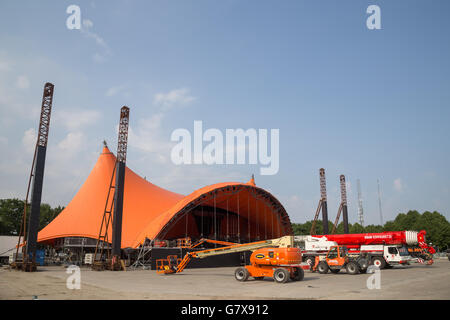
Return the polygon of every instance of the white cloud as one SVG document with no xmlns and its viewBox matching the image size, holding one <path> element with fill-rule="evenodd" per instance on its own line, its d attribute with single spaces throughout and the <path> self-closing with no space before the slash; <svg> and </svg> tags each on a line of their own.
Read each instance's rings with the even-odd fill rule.
<svg viewBox="0 0 450 320">
<path fill-rule="evenodd" d="M 147 152 L 157 153 L 158 163 L 167 162 L 168 158 L 164 155 L 170 154 L 170 150 L 173 145 L 173 143 L 162 137 L 162 124 L 167 111 L 173 107 L 186 105 L 197 99 L 190 95 L 190 90 L 185 88 L 172 90 L 167 93 L 157 93 L 154 97 L 154 104 L 160 108 L 160 111 L 148 118 L 141 119 L 137 127 L 129 127 L 129 145 L 138 149 L 143 152 L 149 153 Z"/>
<path fill-rule="evenodd" d="M 104 53 L 102 53 L 96 52 L 93 56 L 93 60 L 100 63 L 106 61 L 107 56 L 109 56 L 112 54 L 110 49 L 108 45 L 104 39 L 101 36 L 94 32 L 93 32 L 89 30 L 93 28 L 93 23 L 92 21 L 88 19 L 84 19 L 80 30 L 82 34 L 86 36 L 86 37 L 94 40 L 98 46 L 99 46 L 103 49 Z"/>
<path fill-rule="evenodd" d="M 22 143 L 25 148 L 26 151 L 29 152 L 33 152 L 35 148 L 37 140 L 37 135 L 35 129 L 31 128 L 25 131 L 22 139 Z"/>
<path fill-rule="evenodd" d="M 158 113 L 148 118 L 141 119 L 135 129 L 130 126 L 129 131 L 129 145 L 138 149 L 144 152 L 155 152 L 159 154 L 169 154 L 171 146 L 172 146 L 171 142 L 163 138 L 160 130 L 162 122 L 164 115 L 163 113 Z M 166 160 L 166 157 L 159 157 L 159 160 Z"/>
<path fill-rule="evenodd" d="M 120 85 L 118 86 L 114 86 L 108 89 L 105 95 L 108 97 L 114 96 L 123 91 L 126 87 L 125 85 Z"/>
<path fill-rule="evenodd" d="M 30 83 L 28 77 L 24 75 L 22 75 L 18 77 L 16 82 L 16 86 L 21 89 L 25 89 L 29 88 Z"/>
<path fill-rule="evenodd" d="M 393 185 L 394 189 L 399 192 L 402 192 L 404 187 L 403 183 L 401 179 L 402 178 L 398 178 L 394 180 Z"/>
<path fill-rule="evenodd" d="M 83 133 L 79 132 L 69 132 L 67 136 L 60 142 L 59 142 L 58 146 L 61 150 L 70 154 L 72 154 L 76 152 L 81 148 L 83 141 L 84 136 Z"/>
<path fill-rule="evenodd" d="M 62 123 L 67 129 L 71 131 L 76 130 L 89 125 L 95 124 L 100 118 L 100 113 L 95 110 L 61 110 L 54 114 L 56 119 L 55 123 Z"/>
<path fill-rule="evenodd" d="M 190 103 L 196 99 L 196 98 L 190 95 L 190 90 L 186 88 L 179 89 L 172 90 L 167 93 L 157 93 L 154 97 L 154 101 L 155 105 L 161 106 L 165 109 L 169 109 L 175 106 L 181 106 L 186 105 Z"/>
</svg>

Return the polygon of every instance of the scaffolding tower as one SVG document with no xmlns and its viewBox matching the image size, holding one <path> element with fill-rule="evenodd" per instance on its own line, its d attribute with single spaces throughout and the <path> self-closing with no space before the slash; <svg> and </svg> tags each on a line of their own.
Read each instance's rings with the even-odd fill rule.
<svg viewBox="0 0 450 320">
<path fill-rule="evenodd" d="M 363 207 L 363 203 L 361 191 L 360 181 L 361 180 L 357 179 L 357 184 L 358 202 L 358 220 L 360 225 L 363 226 L 364 226 L 364 222 Z"/>
</svg>

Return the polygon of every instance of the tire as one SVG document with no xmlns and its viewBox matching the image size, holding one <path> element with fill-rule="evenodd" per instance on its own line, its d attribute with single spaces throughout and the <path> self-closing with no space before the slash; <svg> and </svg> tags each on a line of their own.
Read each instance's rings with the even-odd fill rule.
<svg viewBox="0 0 450 320">
<path fill-rule="evenodd" d="M 237 281 L 241 281 L 242 282 L 247 280 L 249 276 L 249 274 L 248 270 L 244 267 L 240 267 L 235 270 L 235 277 Z"/>
<path fill-rule="evenodd" d="M 309 264 L 310 266 L 314 266 L 315 261 L 315 257 L 313 257 L 309 256 L 305 258 L 305 262 Z"/>
<path fill-rule="evenodd" d="M 379 268 L 380 269 L 384 269 L 386 265 L 386 262 L 384 258 L 382 257 L 374 257 L 372 260 L 372 265 L 373 265 Z"/>
<path fill-rule="evenodd" d="M 322 274 L 324 274 L 328 273 L 329 268 L 327 263 L 325 261 L 321 261 L 321 263 L 320 261 L 317 267 L 317 271 Z"/>
<path fill-rule="evenodd" d="M 293 278 L 291 278 L 295 281 L 302 281 L 304 278 L 304 270 L 301 268 L 296 268 L 295 270 L 295 274 Z"/>
<path fill-rule="evenodd" d="M 275 268 L 274 274 L 273 276 L 275 281 L 279 283 L 285 283 L 290 279 L 290 275 L 289 271 L 283 268 L 277 268 L 276 270 Z"/>
<path fill-rule="evenodd" d="M 330 269 L 330 271 L 334 274 L 336 274 L 340 272 L 340 269 Z"/>
<path fill-rule="evenodd" d="M 263 280 L 264 278 L 264 276 L 259 276 L 261 277 L 252 277 L 256 280 Z"/>
<path fill-rule="evenodd" d="M 359 273 L 359 267 L 356 263 L 351 261 L 347 263 L 346 268 L 347 273 L 350 274 L 354 275 Z"/>
</svg>

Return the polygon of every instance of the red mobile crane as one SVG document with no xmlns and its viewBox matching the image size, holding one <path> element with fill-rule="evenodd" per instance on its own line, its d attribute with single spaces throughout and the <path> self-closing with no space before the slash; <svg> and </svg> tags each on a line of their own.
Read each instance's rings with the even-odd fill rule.
<svg viewBox="0 0 450 320">
<path fill-rule="evenodd" d="M 421 232 L 411 231 L 400 231 L 377 233 L 349 234 L 317 235 L 308 236 L 305 241 L 305 250 L 302 254 L 309 263 L 316 255 L 321 254 L 328 250 L 331 245 L 345 245 L 348 249 L 350 255 L 356 255 L 361 253 L 365 253 L 369 255 L 373 264 L 381 268 L 398 263 L 402 264 L 407 262 L 406 256 L 410 255 L 418 260 L 418 262 L 430 265 L 433 263 L 433 256 L 435 249 L 427 244 L 425 240 L 426 230 L 419 231 Z M 406 250 L 405 246 L 418 246 L 419 251 L 412 248 Z"/>
</svg>

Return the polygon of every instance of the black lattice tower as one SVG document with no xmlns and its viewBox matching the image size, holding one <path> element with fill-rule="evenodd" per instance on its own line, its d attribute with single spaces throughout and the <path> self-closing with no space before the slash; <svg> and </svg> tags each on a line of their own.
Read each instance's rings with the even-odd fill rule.
<svg viewBox="0 0 450 320">
<path fill-rule="evenodd" d="M 361 190 L 360 180 L 358 178 L 357 183 L 358 202 L 358 220 L 360 225 L 363 226 L 364 226 L 364 219 L 363 206 L 363 202 Z"/>
<path fill-rule="evenodd" d="M 324 234 L 328 234 L 328 220 L 327 203 L 326 182 L 325 175 L 325 171 L 322 167 L 319 171 L 320 179 L 320 194 L 321 194 L 315 214 L 314 218 L 312 222 L 310 233 L 312 235 L 316 233 L 316 229 L 315 231 L 317 221 L 320 213 L 322 210 L 323 224 L 323 232 Z"/>
<path fill-rule="evenodd" d="M 50 83 L 46 83 L 44 87 L 39 126 L 38 131 L 38 136 L 33 164 L 33 180 L 31 198 L 31 209 L 28 224 L 26 247 L 24 259 L 24 262 L 27 262 L 30 256 L 34 264 L 35 260 L 36 248 L 40 214 L 40 210 L 42 191 L 44 173 L 46 153 L 51 114 L 53 97 L 54 85 Z"/>
<path fill-rule="evenodd" d="M 121 108 L 120 115 L 117 156 L 116 177 L 115 189 L 113 222 L 112 239 L 112 252 L 113 256 L 120 257 L 121 251 L 122 220 L 123 214 L 123 200 L 124 190 L 125 174 L 127 149 L 129 118 L 129 108 L 125 106 Z"/>
<path fill-rule="evenodd" d="M 322 214 L 323 230 L 323 234 L 327 234 L 329 233 L 328 226 L 328 216 L 327 201 L 326 182 L 325 173 L 325 169 L 321 168 L 319 172 L 320 176 L 320 188 L 322 207 Z"/>
<path fill-rule="evenodd" d="M 345 176 L 341 174 L 340 179 L 341 201 L 343 217 L 344 229 L 344 233 L 349 233 L 348 215 L 347 198 L 346 183 Z"/>
</svg>

